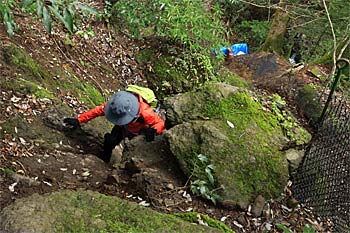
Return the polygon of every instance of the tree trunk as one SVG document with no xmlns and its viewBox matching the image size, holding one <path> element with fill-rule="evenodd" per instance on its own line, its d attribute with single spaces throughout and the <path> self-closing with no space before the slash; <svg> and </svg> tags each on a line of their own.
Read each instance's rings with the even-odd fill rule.
<svg viewBox="0 0 350 233">
<path fill-rule="evenodd" d="M 275 12 L 273 16 L 271 26 L 270 26 L 268 35 L 264 43 L 262 50 L 265 51 L 270 52 L 274 52 L 278 54 L 283 56 L 284 54 L 284 49 L 283 51 L 284 44 L 284 40 L 285 34 L 287 30 L 287 25 L 289 21 L 289 16 L 288 12 L 284 10 L 286 5 L 285 1 L 281 0 L 279 4 L 279 7 Z"/>
</svg>

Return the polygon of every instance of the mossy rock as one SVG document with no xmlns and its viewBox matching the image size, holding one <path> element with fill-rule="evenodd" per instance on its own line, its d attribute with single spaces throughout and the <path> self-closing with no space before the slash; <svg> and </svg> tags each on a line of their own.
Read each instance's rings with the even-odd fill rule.
<svg viewBox="0 0 350 233">
<path fill-rule="evenodd" d="M 310 124 L 314 126 L 317 122 L 322 112 L 322 104 L 320 103 L 320 99 L 318 94 L 319 92 L 318 87 L 310 84 L 311 85 L 306 85 L 301 89 L 299 91 L 296 100 L 299 111 L 310 120 Z"/>
<path fill-rule="evenodd" d="M 116 197 L 106 196 L 102 194 L 90 191 L 61 191 L 42 196 L 35 194 L 27 198 L 19 199 L 13 204 L 2 210 L 0 214 L 0 228 L 5 232 L 181 232 L 222 232 L 218 229 L 189 223 L 171 215 L 162 214 L 134 203 L 125 201 Z"/>
<path fill-rule="evenodd" d="M 220 82 L 228 84 L 232 86 L 239 87 L 247 89 L 250 89 L 250 86 L 246 80 L 242 78 L 235 74 L 225 67 L 222 67 L 218 72 L 216 76 L 217 81 Z"/>
<path fill-rule="evenodd" d="M 112 125 L 106 120 L 102 118 L 95 119 L 85 125 L 80 129 L 73 131 L 64 128 L 62 120 L 66 117 L 78 117 L 66 103 L 59 97 L 66 94 L 75 96 L 88 107 L 93 107 L 104 102 L 104 99 L 97 89 L 91 84 L 87 82 L 82 82 L 68 69 L 55 68 L 48 70 L 39 64 L 29 56 L 25 50 L 11 43 L 7 43 L 2 45 L 0 53 L 4 61 L 3 66 L 5 66 L 7 72 L 13 74 L 3 77 L 0 81 L 0 89 L 11 92 L 22 100 L 28 101 L 28 111 L 23 111 L 17 107 L 9 106 L 12 111 L 12 117 L 9 119 L 2 119 L 0 136 L 12 133 L 18 138 L 23 138 L 26 142 L 44 149 L 58 149 L 75 152 L 78 150 L 88 151 L 90 153 L 100 153 L 102 142 L 104 134 L 112 129 Z M 76 145 L 80 146 L 79 150 Z"/>
<path fill-rule="evenodd" d="M 253 201 L 259 195 L 263 195 L 267 199 L 278 196 L 284 188 L 288 178 L 288 166 L 285 153 L 280 150 L 289 143 L 279 122 L 275 115 L 265 110 L 258 100 L 247 90 L 220 83 L 210 83 L 199 90 L 181 94 L 169 98 L 166 103 L 168 119 L 173 127 L 166 134 L 172 153 L 176 156 L 184 172 L 194 180 L 203 180 L 209 183 L 205 169 L 207 164 L 201 163 L 196 156 L 200 154 L 206 156 L 214 167 L 215 186 L 210 188 L 217 188 L 222 186 L 226 189 L 219 191 L 224 203 L 244 206 Z"/>
<path fill-rule="evenodd" d="M 156 92 L 159 99 L 163 99 L 172 94 L 181 93 L 189 91 L 203 84 L 207 80 L 205 71 L 199 66 L 195 64 L 195 59 L 191 60 L 191 62 L 187 61 L 179 55 L 180 52 L 170 45 L 164 44 L 159 50 L 151 49 L 147 49 L 141 50 L 137 57 L 137 59 L 146 76 L 149 87 Z M 158 58 L 156 54 L 160 49 L 162 52 Z"/>
</svg>

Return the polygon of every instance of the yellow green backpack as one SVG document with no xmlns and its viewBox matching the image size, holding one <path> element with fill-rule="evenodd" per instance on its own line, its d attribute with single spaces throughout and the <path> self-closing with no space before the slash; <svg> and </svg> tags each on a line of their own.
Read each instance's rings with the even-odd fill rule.
<svg viewBox="0 0 350 233">
<path fill-rule="evenodd" d="M 131 92 L 136 93 L 142 96 L 142 97 L 153 109 L 157 108 L 158 102 L 154 93 L 150 88 L 138 86 L 139 85 L 128 85 L 127 89 L 125 90 Z"/>
</svg>

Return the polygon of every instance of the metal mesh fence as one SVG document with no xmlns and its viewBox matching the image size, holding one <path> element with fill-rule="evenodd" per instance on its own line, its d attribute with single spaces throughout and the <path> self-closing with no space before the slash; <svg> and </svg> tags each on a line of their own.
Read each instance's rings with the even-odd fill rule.
<svg viewBox="0 0 350 233">
<path fill-rule="evenodd" d="M 350 107 L 345 99 L 339 98 L 333 98 L 322 121 L 314 135 L 306 151 L 304 159 L 298 170 L 297 174 L 295 174 L 293 188 L 295 197 L 300 201 L 313 208 L 315 213 L 322 217 L 332 219 L 336 232 L 350 232 Z"/>
</svg>

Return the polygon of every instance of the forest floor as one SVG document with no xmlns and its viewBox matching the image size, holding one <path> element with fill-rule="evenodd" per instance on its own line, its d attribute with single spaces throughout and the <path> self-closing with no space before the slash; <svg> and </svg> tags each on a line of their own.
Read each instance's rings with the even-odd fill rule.
<svg viewBox="0 0 350 233">
<path fill-rule="evenodd" d="M 25 49 L 31 56 L 35 60 L 48 69 L 55 69 L 55 67 L 69 67 L 82 82 L 87 81 L 95 84 L 106 97 L 117 89 L 121 89 L 129 84 L 138 83 L 147 83 L 141 71 L 136 69 L 137 65 L 134 55 L 142 46 L 147 46 L 141 41 L 135 41 L 130 39 L 122 33 L 112 32 L 104 22 L 88 21 L 83 23 L 86 30 L 94 30 L 95 36 L 85 39 L 80 35 L 67 36 L 62 28 L 54 26 L 52 35 L 47 34 L 41 22 L 33 22 L 30 17 L 21 15 L 15 18 L 21 30 L 10 40 L 4 27 L 0 24 L 0 39 L 2 43 L 11 42 Z M 15 135 L 4 133 L 0 150 L 0 208 L 2 209 L 17 199 L 28 196 L 34 193 L 48 193 L 63 189 L 88 189 L 136 202 L 140 202 L 147 197 L 140 197 L 129 184 L 130 177 L 126 175 L 117 177 L 120 183 L 125 183 L 126 185 L 116 187 L 108 181 L 102 179 L 103 174 L 111 172 L 113 168 L 100 161 L 89 163 L 97 158 L 86 156 L 84 161 L 77 155 L 71 154 L 57 150 L 44 150 L 34 145 L 29 147 L 23 139 L 12 141 Z M 290 192 L 290 186 L 286 186 L 285 192 L 278 200 L 270 200 L 270 214 L 266 216 L 254 217 L 250 211 L 244 211 L 236 209 L 228 209 L 222 206 L 213 204 L 198 197 L 192 197 L 191 203 L 180 198 L 188 197 L 185 192 L 189 192 L 186 179 L 180 175 L 176 175 L 176 187 L 171 188 L 171 192 L 161 194 L 174 203 L 166 208 L 149 207 L 166 213 L 181 212 L 191 210 L 206 214 L 223 222 L 237 232 L 283 232 L 274 225 L 280 223 L 298 232 L 307 224 L 311 225 L 320 232 L 330 231 L 332 225 L 315 217 L 309 209 L 301 207 L 294 209 L 288 208 L 286 202 Z M 31 109 L 45 111 L 48 103 L 38 102 L 25 95 L 20 95 L 10 90 L 0 90 L 1 110 L 0 124 L 15 115 L 15 111 L 8 111 L 8 107 L 14 105 L 17 97 L 20 103 L 28 103 Z M 79 113 L 88 109 L 85 105 L 74 98 L 74 92 L 70 95 L 59 95 L 63 102 L 72 107 L 75 112 Z M 30 177 L 26 185 L 15 184 L 13 178 L 6 175 L 6 169 L 14 170 L 19 175 Z M 96 175 L 91 179 L 85 179 L 83 167 L 78 167 L 78 163 L 88 163 L 93 164 L 90 170 L 101 171 L 101 175 Z M 0 62 L 1 78 L 14 76 L 12 69 L 5 66 L 4 58 L 0 56 Z M 317 81 L 316 77 L 300 71 L 300 77 L 308 82 Z M 275 93 L 273 89 L 264 90 L 257 80 L 254 86 L 261 88 L 260 92 Z M 95 0 L 95 8 L 101 8 L 103 4 Z M 231 69 L 239 69 L 232 64 Z M 113 72 L 106 72 L 106 68 Z M 42 181 L 36 185 L 38 179 Z M 82 174 L 78 179 L 77 174 Z M 226 65 L 230 68 L 230 62 Z M 273 82 L 278 86 L 278 82 Z M 307 124 L 306 119 L 303 124 Z"/>
</svg>

